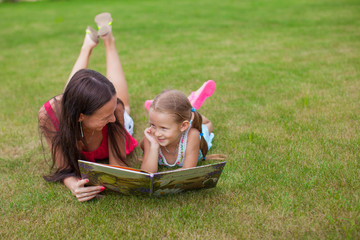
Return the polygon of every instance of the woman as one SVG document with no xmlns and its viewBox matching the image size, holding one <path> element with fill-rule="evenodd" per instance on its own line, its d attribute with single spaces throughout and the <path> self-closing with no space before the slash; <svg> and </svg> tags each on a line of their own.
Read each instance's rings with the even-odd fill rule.
<svg viewBox="0 0 360 240">
<path fill-rule="evenodd" d="M 84 187 L 88 179 L 79 180 L 80 174 L 77 159 L 84 159 L 91 161 L 107 161 L 112 165 L 126 166 L 126 157 L 138 144 L 131 136 L 133 129 L 133 122 L 130 116 L 129 95 L 126 81 L 115 45 L 115 40 L 112 34 L 111 27 L 112 19 L 110 13 L 101 13 L 94 18 L 99 28 L 98 32 L 88 27 L 86 35 L 78 58 L 73 68 L 63 94 L 57 96 L 48 101 L 38 112 L 39 126 L 51 151 L 52 158 L 56 171 L 52 174 L 44 178 L 48 181 L 62 181 L 80 201 L 86 201 L 95 197 L 104 190 L 103 186 Z M 87 69 L 90 56 L 93 48 L 97 46 L 99 37 L 103 40 L 106 53 L 106 60 L 107 78 L 95 71 Z"/>
</svg>

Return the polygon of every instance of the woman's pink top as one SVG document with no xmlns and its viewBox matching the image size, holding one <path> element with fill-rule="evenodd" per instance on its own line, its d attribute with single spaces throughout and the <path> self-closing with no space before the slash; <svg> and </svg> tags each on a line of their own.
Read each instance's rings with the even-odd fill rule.
<svg viewBox="0 0 360 240">
<path fill-rule="evenodd" d="M 100 145 L 96 150 L 89 152 L 84 151 L 80 152 L 86 157 L 84 158 L 88 161 L 95 162 L 95 159 L 105 159 L 109 157 L 108 140 L 108 135 L 107 126 L 106 124 L 102 130 L 103 139 Z M 59 132 L 59 122 L 51 105 L 49 101 L 44 104 L 45 109 L 47 112 L 57 132 L 58 130 Z M 127 155 L 131 153 L 138 144 L 138 143 L 126 130 L 126 153 Z"/>
</svg>

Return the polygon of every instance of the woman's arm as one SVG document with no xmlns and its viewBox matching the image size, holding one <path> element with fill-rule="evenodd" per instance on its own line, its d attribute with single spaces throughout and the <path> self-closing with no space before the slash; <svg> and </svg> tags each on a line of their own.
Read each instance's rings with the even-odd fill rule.
<svg viewBox="0 0 360 240">
<path fill-rule="evenodd" d="M 70 176 L 63 179 L 64 184 L 80 202 L 89 200 L 95 197 L 99 193 L 104 190 L 104 186 L 84 187 L 88 180 L 84 179 L 80 181 L 76 176 Z M 52 148 L 52 142 L 54 135 L 49 135 L 48 132 L 51 132 L 55 133 L 56 131 L 49 118 L 43 105 L 39 110 L 38 114 L 39 126 L 42 131 L 47 144 L 51 152 Z M 64 160 L 64 158 L 61 150 L 58 150 L 55 159 L 55 163 L 58 169 L 65 169 L 68 167 Z M 43 130 L 48 129 L 48 131 Z"/>
<path fill-rule="evenodd" d="M 48 115 L 44 106 L 42 106 L 38 112 L 38 116 L 39 126 L 45 139 L 50 151 L 52 151 L 53 138 L 55 137 L 56 131 L 56 130 Z M 65 169 L 68 167 L 65 163 L 63 155 L 61 150 L 59 150 L 58 152 L 57 150 L 57 155 L 55 158 L 55 162 L 56 166 L 60 169 Z M 50 99 L 50 103 L 55 114 L 55 112 L 54 101 Z"/>
<path fill-rule="evenodd" d="M 156 140 L 152 135 L 151 130 L 150 128 L 146 128 L 144 132 L 145 136 L 143 140 L 144 146 L 144 154 L 143 161 L 141 167 L 142 170 L 149 172 L 153 172 L 153 173 L 158 171 L 158 158 L 159 150 L 160 146 Z"/>
<path fill-rule="evenodd" d="M 199 132 L 197 129 L 193 128 L 191 128 L 188 134 L 187 141 L 187 145 L 185 154 L 185 158 L 182 169 L 183 168 L 187 168 L 196 167 L 198 162 L 198 158 L 200 147 L 200 141 Z"/>
</svg>

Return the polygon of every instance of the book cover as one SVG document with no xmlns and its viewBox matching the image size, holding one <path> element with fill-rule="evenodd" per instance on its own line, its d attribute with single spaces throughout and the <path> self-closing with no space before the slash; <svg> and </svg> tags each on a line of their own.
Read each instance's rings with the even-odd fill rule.
<svg viewBox="0 0 360 240">
<path fill-rule="evenodd" d="M 145 172 L 138 169 L 114 166 L 90 162 L 82 160 L 78 160 L 82 178 L 88 178 L 90 185 L 101 185 L 108 189 L 128 195 L 141 195 L 158 196 L 166 194 L 171 194 L 191 190 L 215 187 L 219 179 L 225 165 L 226 161 L 184 169 L 179 169 L 154 173 Z"/>
</svg>

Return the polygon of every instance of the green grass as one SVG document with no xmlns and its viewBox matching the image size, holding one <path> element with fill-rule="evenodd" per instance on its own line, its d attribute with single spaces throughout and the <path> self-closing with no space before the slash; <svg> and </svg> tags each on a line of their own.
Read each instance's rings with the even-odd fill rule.
<svg viewBox="0 0 360 240">
<path fill-rule="evenodd" d="M 296 1 L 278 0 L 235 1 L 231 0 L 127 1 L 52 1 L 28 3 L 0 3 L 0 71 L 1 75 L 0 102 L 0 238 L 5 239 L 111 239 L 115 238 L 246 239 L 360 239 L 360 110 L 359 105 L 360 77 L 360 3 L 355 0 L 300 0 Z M 41 176 L 50 169 L 43 159 L 37 128 L 37 111 L 43 103 L 53 96 L 61 93 L 80 48 L 87 24 L 95 27 L 92 17 L 103 11 L 110 11 L 114 19 L 113 29 L 130 90 L 132 115 L 136 124 L 135 137 L 140 140 L 147 120 L 142 104 L 165 88 L 176 88 L 188 94 L 210 78 L 217 82 L 216 92 L 199 111 L 214 122 L 216 138 L 211 153 L 228 154 L 228 162 L 216 188 L 156 198 L 127 196 L 106 192 L 104 198 L 80 204 L 63 185 L 46 183 Z M 90 67 L 105 74 L 105 58 L 103 45 L 99 44 L 90 61 Z"/>
</svg>

